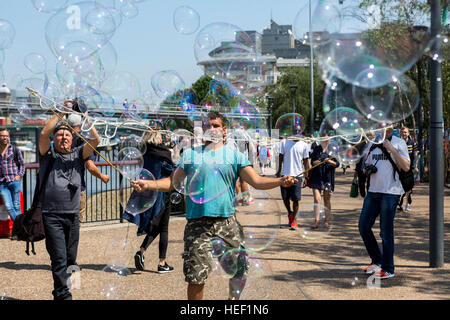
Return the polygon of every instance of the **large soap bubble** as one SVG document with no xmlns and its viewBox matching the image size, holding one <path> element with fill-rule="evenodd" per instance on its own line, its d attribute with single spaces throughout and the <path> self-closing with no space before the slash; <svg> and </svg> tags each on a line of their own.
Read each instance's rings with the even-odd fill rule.
<svg viewBox="0 0 450 320">
<path fill-rule="evenodd" d="M 391 123 L 403 120 L 410 116 L 417 108 L 419 104 L 419 91 L 414 81 L 405 74 L 401 74 L 394 70 L 383 68 L 376 70 L 370 70 L 362 72 L 358 77 L 358 81 L 363 86 L 353 86 L 353 93 L 354 100 L 359 110 L 370 120 L 385 123 Z M 385 85 L 374 88 L 370 86 L 372 79 L 377 77 L 380 72 L 383 78 L 388 78 Z M 363 84 L 369 84 L 368 86 Z"/>
<path fill-rule="evenodd" d="M 24 59 L 24 63 L 25 67 L 33 73 L 36 74 L 41 74 L 45 72 L 47 68 L 47 64 L 46 60 L 44 56 L 38 53 L 33 52 L 26 55 Z"/>
<path fill-rule="evenodd" d="M 374 4 L 370 6 L 362 5 L 350 5 L 341 10 L 342 24 L 340 32 L 330 36 L 330 41 L 318 47 L 315 53 L 322 68 L 330 71 L 338 77 L 351 84 L 362 86 L 361 82 L 357 79 L 359 74 L 367 69 L 390 68 L 403 73 L 412 67 L 425 52 L 429 50 L 432 38 L 428 29 L 424 24 L 430 23 L 421 14 L 409 15 L 407 20 L 400 15 L 404 14 L 403 10 L 393 1 L 382 6 Z M 379 77 L 376 82 L 372 81 L 368 83 L 373 88 L 385 85 L 388 79 Z"/>
<path fill-rule="evenodd" d="M 107 8 L 96 2 L 90 2 L 86 1 L 73 4 L 63 8 L 49 18 L 45 28 L 45 35 L 48 46 L 57 59 L 64 59 L 71 53 L 67 46 L 74 41 L 81 41 L 87 44 L 85 52 L 76 56 L 79 60 L 84 59 L 97 51 L 110 40 L 114 33 L 116 28 L 115 20 Z"/>
<path fill-rule="evenodd" d="M 35 8 L 38 12 L 49 13 L 54 13 L 56 12 L 67 5 L 68 1 L 69 0 L 31 0 L 32 3 Z"/>
<path fill-rule="evenodd" d="M 247 206 L 240 206 L 236 207 L 236 217 L 243 229 L 245 245 L 246 249 L 253 251 L 262 251 L 268 247 L 276 240 L 281 224 L 281 212 L 277 201 L 270 194 L 265 191 L 259 190 L 251 190 L 239 194 L 237 198 L 241 198 L 245 200 L 251 198 L 254 200 L 250 203 L 242 202 L 250 204 Z"/>
<path fill-rule="evenodd" d="M 6 49 L 10 47 L 15 37 L 16 32 L 14 27 L 13 24 L 6 20 L 2 19 L 0 19 L 0 49 Z"/>
<path fill-rule="evenodd" d="M 311 6 L 311 19 L 309 19 L 309 2 L 298 11 L 293 24 L 293 30 L 295 38 L 306 45 L 312 45 L 314 47 L 327 43 L 331 38 L 333 34 L 340 32 L 342 21 L 342 17 L 339 9 L 335 1 L 329 0 L 320 0 L 312 2 Z"/>
<path fill-rule="evenodd" d="M 165 99 L 181 90 L 185 88 L 185 83 L 177 71 L 173 70 L 165 70 L 155 73 L 151 78 L 151 84 L 154 91 L 160 98 Z"/>
<path fill-rule="evenodd" d="M 134 216 L 141 213 L 146 211 L 152 207 L 156 201 L 158 190 L 146 190 L 139 192 L 132 190 L 131 182 L 127 179 L 123 179 L 120 187 L 120 191 L 119 195 L 121 204 L 125 211 L 130 214 Z M 137 178 L 137 179 L 148 182 L 155 182 L 156 180 L 152 173 L 146 169 L 142 169 Z"/>
<path fill-rule="evenodd" d="M 192 8 L 188 6 L 180 6 L 174 11 L 173 18 L 173 23 L 175 28 L 178 32 L 182 34 L 189 35 L 194 33 L 198 30 L 200 23 L 200 17 L 197 11 Z"/>
<path fill-rule="evenodd" d="M 248 63 L 242 63 L 243 60 L 250 62 L 256 58 L 256 48 L 250 36 L 238 26 L 227 23 L 216 22 L 209 24 L 201 29 L 196 36 L 194 44 L 194 51 L 197 63 L 203 66 L 206 74 L 212 77 L 218 77 L 235 81 L 239 79 L 235 78 L 245 76 L 244 70 Z"/>
<path fill-rule="evenodd" d="M 287 113 L 278 118 L 275 124 L 275 129 L 279 129 L 279 137 L 291 137 L 298 136 L 302 134 L 305 123 L 302 115 L 295 113 Z"/>
</svg>

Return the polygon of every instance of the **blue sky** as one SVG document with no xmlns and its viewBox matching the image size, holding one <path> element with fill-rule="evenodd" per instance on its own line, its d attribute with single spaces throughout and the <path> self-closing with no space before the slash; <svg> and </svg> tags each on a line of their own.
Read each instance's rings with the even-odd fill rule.
<svg viewBox="0 0 450 320">
<path fill-rule="evenodd" d="M 173 11 L 181 5 L 187 5 L 195 9 L 200 14 L 200 29 L 211 22 L 225 22 L 237 25 L 245 30 L 256 30 L 260 32 L 269 25 L 271 14 L 276 22 L 280 24 L 292 24 L 298 11 L 307 4 L 307 0 L 223 0 L 193 0 L 189 1 L 175 0 L 158 1 L 154 0 L 144 0 L 136 4 L 139 12 L 136 17 L 129 19 L 124 18 L 122 23 L 114 35 L 111 41 L 118 54 L 118 64 L 116 70 L 130 72 L 138 77 L 144 90 L 151 88 L 150 81 L 151 75 L 162 70 L 176 70 L 188 86 L 202 75 L 202 70 L 196 64 L 193 47 L 195 35 L 184 35 L 177 32 L 173 25 Z M 55 74 L 55 60 L 45 40 L 45 26 L 51 14 L 38 12 L 33 6 L 31 0 L 0 0 L 0 19 L 5 19 L 12 23 L 16 31 L 15 39 L 11 47 L 5 50 L 6 59 L 3 69 L 6 82 L 14 82 L 18 76 L 25 78 L 34 75 L 24 67 L 24 57 L 28 54 L 34 52 L 42 54 L 48 62 L 48 73 Z M 107 3 L 113 0 L 97 0 L 101 3 Z M 68 4 L 74 4 L 80 1 L 69 0 Z"/>
</svg>

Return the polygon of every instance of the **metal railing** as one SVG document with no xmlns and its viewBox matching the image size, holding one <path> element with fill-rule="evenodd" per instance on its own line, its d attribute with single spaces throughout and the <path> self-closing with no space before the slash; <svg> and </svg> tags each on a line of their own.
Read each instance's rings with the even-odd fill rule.
<svg viewBox="0 0 450 320">
<path fill-rule="evenodd" d="M 109 182 L 106 184 L 99 179 L 91 175 L 87 168 L 85 171 L 86 193 L 87 197 L 86 202 L 86 210 L 81 222 L 101 222 L 119 220 L 123 223 L 123 216 L 124 210 L 120 202 L 120 188 L 124 177 L 116 171 L 106 162 L 101 162 L 94 162 L 102 174 L 107 174 L 110 178 Z M 25 210 L 31 207 L 37 180 L 37 175 L 39 168 L 39 163 L 30 163 L 25 165 L 26 170 L 23 179 L 23 205 Z M 184 214 L 184 201 L 178 204 L 170 204 L 170 215 L 180 215 Z M 115 166 L 120 164 L 116 161 L 110 161 Z M 127 192 L 131 192 L 129 189 Z"/>
</svg>

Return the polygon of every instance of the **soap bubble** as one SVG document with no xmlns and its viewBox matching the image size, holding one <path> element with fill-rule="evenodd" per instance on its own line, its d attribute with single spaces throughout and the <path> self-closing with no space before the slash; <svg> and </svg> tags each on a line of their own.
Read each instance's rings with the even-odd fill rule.
<svg viewBox="0 0 450 320">
<path fill-rule="evenodd" d="M 143 156 L 146 152 L 147 148 L 147 144 L 146 143 L 142 138 L 142 137 L 135 134 L 131 134 L 121 138 L 119 145 L 119 150 L 132 147 L 138 149 Z"/>
<path fill-rule="evenodd" d="M 232 187 L 234 187 L 233 178 L 234 174 L 230 166 L 212 163 L 202 163 L 195 171 L 192 177 L 188 177 L 188 187 L 187 192 L 190 198 L 194 203 L 201 204 L 209 202 L 218 198 L 228 191 Z M 218 157 L 219 161 L 222 158 Z"/>
<path fill-rule="evenodd" d="M 328 219 L 329 219 L 328 225 L 327 227 L 324 223 L 325 218 L 326 220 L 328 208 L 321 204 L 314 203 L 312 204 L 305 204 L 300 206 L 295 219 L 298 225 L 298 231 L 302 239 L 311 240 L 317 240 L 321 239 L 329 234 L 332 229 L 332 217 L 330 212 Z M 314 228 L 316 221 L 320 222 L 318 228 Z"/>
<path fill-rule="evenodd" d="M 104 254 L 105 264 L 106 262 L 107 266 L 113 270 L 120 271 L 123 266 L 127 266 L 133 256 L 134 252 L 133 246 L 130 240 L 126 238 L 120 237 L 112 240 L 108 243 L 105 249 Z"/>
<path fill-rule="evenodd" d="M 178 204 L 182 201 L 182 197 L 183 198 L 181 194 L 177 192 L 174 192 L 170 194 L 170 202 L 173 204 Z"/>
<path fill-rule="evenodd" d="M 327 43 L 331 38 L 333 34 L 340 32 L 342 23 L 342 16 L 339 9 L 336 5 L 336 1 L 326 0 L 320 0 L 313 3 L 311 10 L 311 22 L 309 18 L 309 4 L 307 4 L 298 11 L 293 24 L 293 29 L 294 37 L 302 43 L 309 46 L 311 44 L 315 47 Z"/>
<path fill-rule="evenodd" d="M 364 84 L 370 84 L 372 80 L 378 73 L 377 71 L 373 72 L 369 70 L 362 73 L 358 76 L 358 81 L 362 86 L 353 86 L 353 94 L 354 100 L 358 108 L 369 120 L 384 123 L 389 123 L 398 122 L 405 119 L 415 112 L 419 104 L 419 92 L 415 82 L 405 74 L 401 74 L 394 70 L 378 68 L 383 71 L 383 77 L 389 78 L 383 86 L 373 88 Z"/>
<path fill-rule="evenodd" d="M 14 26 L 8 21 L 3 19 L 0 19 L 0 49 L 6 49 L 10 48 L 15 37 L 15 33 L 16 33 Z"/>
<path fill-rule="evenodd" d="M 376 4 L 345 7 L 341 12 L 341 26 L 340 31 L 334 34 L 330 33 L 329 41 L 316 48 L 316 56 L 322 68 L 328 70 L 341 79 L 351 84 L 360 85 L 360 81 L 357 78 L 360 73 L 371 68 L 375 71 L 379 68 L 390 68 L 403 73 L 410 69 L 424 53 L 428 51 L 432 42 L 431 34 L 425 24 L 428 18 L 421 14 L 409 15 L 409 19 L 399 19 L 400 10 L 394 2 L 383 5 Z M 381 77 L 377 79 L 376 86 L 382 86 L 387 83 Z M 376 85 L 373 80 L 371 85 Z"/>
<path fill-rule="evenodd" d="M 46 72 L 47 66 L 46 60 L 45 57 L 38 53 L 31 53 L 27 55 L 26 55 L 24 59 L 24 63 L 25 67 L 33 73 L 36 74 L 40 74 Z"/>
<path fill-rule="evenodd" d="M 35 8 L 38 12 L 49 13 L 54 13 L 56 12 L 67 5 L 68 1 L 69 0 L 31 0 L 32 3 Z"/>
<path fill-rule="evenodd" d="M 123 266 L 115 268 L 111 268 L 110 266 L 106 266 L 102 271 L 100 277 L 101 288 L 100 293 L 101 297 L 105 299 L 112 300 L 121 300 L 125 298 L 131 289 L 129 285 L 129 279 L 126 277 L 132 274 L 129 269 Z"/>
<path fill-rule="evenodd" d="M 98 51 L 101 47 L 109 42 L 115 31 L 116 27 L 114 19 L 108 9 L 96 2 L 79 2 L 63 8 L 50 17 L 45 28 L 45 35 L 48 46 L 57 59 L 65 59 L 68 54 L 66 49 L 68 45 L 73 42 L 80 41 L 86 43 L 86 50 L 82 55 L 78 55 L 78 59 L 84 59 Z"/>
<path fill-rule="evenodd" d="M 169 97 L 179 91 L 185 88 L 185 84 L 183 80 L 176 70 L 166 70 L 165 71 L 161 71 L 153 75 L 151 79 L 151 84 L 154 91 L 160 98 L 165 99 Z"/>
<path fill-rule="evenodd" d="M 279 129 L 279 137 L 291 137 L 298 136 L 302 134 L 305 123 L 303 118 L 301 114 L 295 113 L 287 113 L 278 118 L 275 124 L 275 129 Z"/>
<path fill-rule="evenodd" d="M 146 190 L 139 192 L 133 190 L 131 182 L 127 179 L 123 179 L 120 188 L 119 196 L 120 198 L 120 202 L 125 211 L 130 214 L 134 216 L 138 214 L 142 213 L 146 211 L 152 207 L 156 201 L 158 194 L 157 188 L 154 190 Z M 145 169 L 142 169 L 139 174 L 136 178 L 136 180 L 142 180 L 146 182 L 156 182 L 155 178 L 151 172 Z"/>
<path fill-rule="evenodd" d="M 192 8 L 188 6 L 179 6 L 174 12 L 173 16 L 173 20 L 174 26 L 177 31 L 182 34 L 189 35 L 195 33 L 198 29 L 200 25 L 200 17 L 198 13 Z"/>
<path fill-rule="evenodd" d="M 273 243 L 277 237 L 281 224 L 281 211 L 277 201 L 266 191 L 256 189 L 240 193 L 237 198 L 243 200 L 243 206 L 236 206 L 236 218 L 237 220 L 243 228 L 245 245 L 246 249 L 257 252 L 265 249 Z"/>
<path fill-rule="evenodd" d="M 226 251 L 224 255 L 219 258 L 219 265 L 221 266 L 223 274 L 229 279 L 230 293 L 230 299 L 253 300 L 269 299 L 271 293 L 273 278 L 273 273 L 270 265 L 266 262 L 252 255 L 252 251 L 240 248 L 241 249 L 233 249 Z"/>
<path fill-rule="evenodd" d="M 142 152 L 138 149 L 134 147 L 127 147 L 120 150 L 117 156 L 118 162 L 119 160 L 118 167 L 121 172 L 129 178 L 133 178 L 140 173 L 144 165 L 144 162 Z"/>
<path fill-rule="evenodd" d="M 251 61 L 256 58 L 256 49 L 254 44 L 248 34 L 236 25 L 225 23 L 211 23 L 204 27 L 197 33 L 194 44 L 194 52 L 196 60 L 199 65 L 205 64 L 205 74 L 214 78 L 219 77 L 219 78 L 237 80 L 234 76 L 245 73 L 243 73 L 246 64 L 238 63 L 243 59 Z M 233 53 L 228 62 L 225 64 L 221 58 L 220 63 L 211 58 L 230 55 L 229 52 Z"/>
</svg>

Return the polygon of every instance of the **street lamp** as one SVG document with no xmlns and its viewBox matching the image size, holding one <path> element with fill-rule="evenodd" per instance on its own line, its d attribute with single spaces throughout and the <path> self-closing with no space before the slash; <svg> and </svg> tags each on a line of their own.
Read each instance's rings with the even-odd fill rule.
<svg viewBox="0 0 450 320">
<path fill-rule="evenodd" d="M 298 87 L 297 85 L 290 85 L 289 88 L 290 88 L 292 101 L 293 109 L 292 113 L 295 113 L 295 94 Z"/>
<path fill-rule="evenodd" d="M 272 111 L 274 100 L 274 98 L 272 96 L 268 95 L 266 95 L 267 102 L 268 102 L 269 120 L 269 136 L 271 137 L 272 118 Z"/>
</svg>

